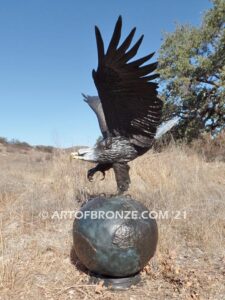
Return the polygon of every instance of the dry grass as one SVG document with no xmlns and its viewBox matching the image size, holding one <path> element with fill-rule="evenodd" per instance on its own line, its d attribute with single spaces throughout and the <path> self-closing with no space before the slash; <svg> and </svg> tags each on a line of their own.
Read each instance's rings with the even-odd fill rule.
<svg viewBox="0 0 225 300">
<path fill-rule="evenodd" d="M 89 193 L 94 194 L 101 192 L 113 193 L 116 189 L 113 172 L 108 173 L 105 181 L 100 181 L 98 176 L 94 184 L 86 181 L 86 172 L 90 165 L 82 162 L 70 162 L 67 153 L 56 152 L 51 159 L 47 154 L 31 150 L 27 153 L 10 153 L 1 148 L 0 157 L 0 265 L 0 299 L 131 299 L 224 299 L 225 263 L 225 162 L 207 162 L 196 153 L 182 146 L 172 146 L 160 153 L 151 152 L 131 163 L 131 175 L 132 183 L 129 193 L 142 202 L 150 209 L 156 211 L 168 212 L 168 219 L 159 218 L 158 223 L 160 237 L 156 256 L 142 272 L 144 282 L 141 287 L 137 286 L 126 292 L 113 293 L 98 286 L 93 286 L 88 283 L 88 275 L 82 271 L 80 264 L 73 258 L 72 245 L 72 217 L 58 219 L 54 212 L 77 210 L 82 202 L 86 201 Z"/>
<path fill-rule="evenodd" d="M 199 139 L 193 141 L 192 144 L 192 148 L 198 153 L 202 156 L 208 161 L 224 161 L 225 163 L 225 130 L 224 130 L 220 132 L 220 134 L 214 139 L 213 140 L 210 134 L 205 134 Z"/>
</svg>

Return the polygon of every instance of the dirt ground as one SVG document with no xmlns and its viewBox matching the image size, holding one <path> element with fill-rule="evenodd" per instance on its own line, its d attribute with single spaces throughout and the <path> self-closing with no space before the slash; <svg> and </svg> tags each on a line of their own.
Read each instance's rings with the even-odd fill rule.
<svg viewBox="0 0 225 300">
<path fill-rule="evenodd" d="M 113 193 L 116 189 L 114 174 L 110 171 L 106 176 L 105 181 L 100 181 L 100 175 L 96 176 L 94 184 L 86 181 L 86 173 L 91 164 L 80 162 L 70 162 L 68 153 L 60 150 L 50 154 L 32 149 L 26 151 L 8 150 L 0 144 L 0 299 L 108 299 L 138 300 L 145 299 L 198 299 L 225 300 L 225 163 L 220 161 L 208 162 L 194 151 L 190 151 L 184 146 L 172 146 L 160 153 L 151 152 L 131 163 L 131 186 L 129 193 L 147 206 L 150 210 L 168 212 L 165 218 L 158 218 L 159 240 L 156 254 L 141 273 L 142 283 L 126 291 L 114 292 L 103 287 L 101 283 L 96 285 L 90 284 L 88 273 L 74 256 L 72 240 L 72 231 L 73 217 L 68 214 L 60 215 L 60 213 L 78 209 L 88 198 L 88 194 Z"/>
</svg>

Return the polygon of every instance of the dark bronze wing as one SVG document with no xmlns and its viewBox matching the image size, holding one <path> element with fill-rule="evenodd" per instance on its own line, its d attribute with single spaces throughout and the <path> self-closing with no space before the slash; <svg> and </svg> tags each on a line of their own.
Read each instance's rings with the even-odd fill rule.
<svg viewBox="0 0 225 300">
<path fill-rule="evenodd" d="M 133 47 L 129 48 L 136 29 L 135 27 L 119 47 L 122 24 L 122 19 L 120 15 L 117 22 L 110 42 L 106 54 L 104 50 L 104 44 L 98 27 L 95 27 L 98 55 L 98 66 L 97 71 L 93 70 L 93 77 L 102 105 L 108 130 L 112 136 L 116 136 L 121 135 L 129 138 L 134 144 L 145 147 L 151 144 L 161 119 L 162 107 L 162 102 L 157 96 L 157 84 L 151 81 L 160 75 L 152 73 L 157 68 L 157 63 L 142 65 L 146 62 L 155 54 L 153 53 L 134 61 L 129 62 L 136 54 L 143 39 L 143 36 L 137 41 Z"/>
</svg>

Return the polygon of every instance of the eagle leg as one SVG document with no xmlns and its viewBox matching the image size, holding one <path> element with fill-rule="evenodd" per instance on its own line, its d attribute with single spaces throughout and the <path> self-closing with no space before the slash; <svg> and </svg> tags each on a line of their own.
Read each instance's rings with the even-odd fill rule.
<svg viewBox="0 0 225 300">
<path fill-rule="evenodd" d="M 98 164 L 97 166 L 93 168 L 88 170 L 87 177 L 90 182 L 94 181 L 93 180 L 94 174 L 99 171 L 100 172 L 102 173 L 103 177 L 100 179 L 103 180 L 105 179 L 105 171 L 108 171 L 111 167 L 112 169 L 112 164 Z"/>
<path fill-rule="evenodd" d="M 122 194 L 128 190 L 130 183 L 129 170 L 130 168 L 128 164 L 126 163 L 115 163 L 114 162 L 113 167 L 115 174 L 117 184 L 118 194 L 118 195 Z"/>
</svg>

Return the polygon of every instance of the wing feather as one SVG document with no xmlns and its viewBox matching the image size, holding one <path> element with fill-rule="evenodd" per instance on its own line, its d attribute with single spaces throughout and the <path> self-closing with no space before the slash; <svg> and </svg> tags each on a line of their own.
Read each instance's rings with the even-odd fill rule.
<svg viewBox="0 0 225 300">
<path fill-rule="evenodd" d="M 123 53 L 124 54 L 129 47 L 131 43 L 135 33 L 136 29 L 137 28 L 133 28 L 130 33 L 118 49 L 117 51 L 117 55 L 121 53 Z"/>
<path fill-rule="evenodd" d="M 121 15 L 118 19 L 118 20 L 116 24 L 114 32 L 111 40 L 106 54 L 107 56 L 111 54 L 117 47 L 121 36 L 122 20 Z"/>
<path fill-rule="evenodd" d="M 154 52 L 140 59 L 134 61 L 129 64 L 130 66 L 134 67 L 138 67 L 142 65 L 142 64 L 146 62 L 150 59 L 152 58 L 155 53 Z"/>
<path fill-rule="evenodd" d="M 100 31 L 97 26 L 95 26 L 96 42 L 97 42 L 98 58 L 99 65 L 100 65 L 104 62 L 102 61 L 104 58 L 104 44 Z"/>
<path fill-rule="evenodd" d="M 93 70 L 93 77 L 102 105 L 108 130 L 112 136 L 122 135 L 129 138 L 135 144 L 139 146 L 146 147 L 150 146 L 151 144 L 161 119 L 162 107 L 162 102 L 157 96 L 157 84 L 150 81 L 159 77 L 159 74 L 154 73 L 157 67 L 157 62 L 144 65 L 154 54 L 154 52 L 140 59 L 129 62 L 136 54 L 143 40 L 143 34 L 138 40 L 129 50 L 136 28 L 132 30 L 122 44 L 119 47 L 122 25 L 122 19 L 120 16 L 117 22 L 108 48 L 105 55 L 103 42 L 99 28 L 96 29 L 96 37 L 98 53 L 98 66 L 97 71 Z"/>
<path fill-rule="evenodd" d="M 124 62 L 124 63 L 129 61 L 129 60 L 135 56 L 141 44 L 144 37 L 144 35 L 142 35 L 132 48 L 127 52 L 125 54 L 120 60 L 120 61 Z"/>
</svg>

